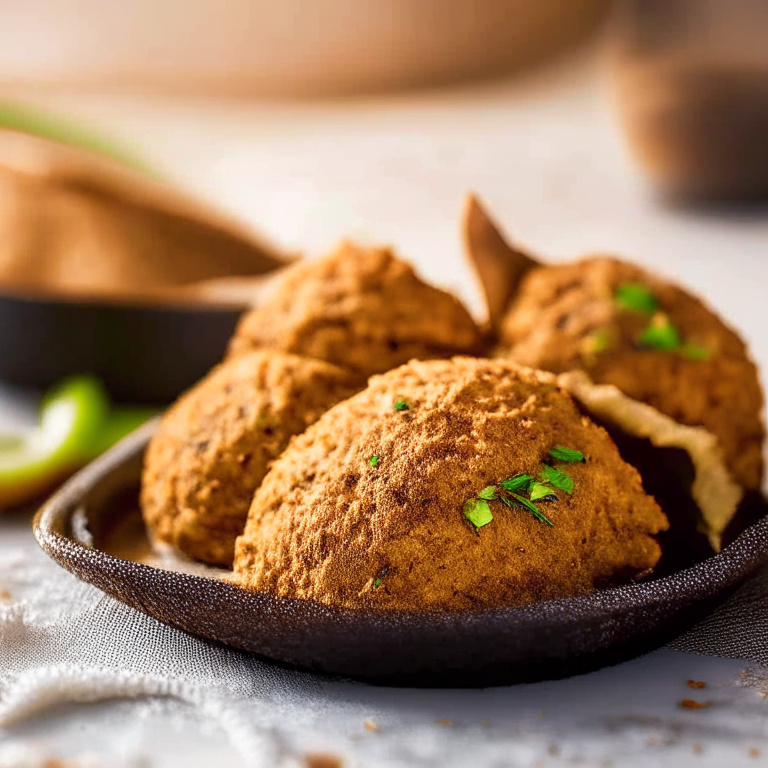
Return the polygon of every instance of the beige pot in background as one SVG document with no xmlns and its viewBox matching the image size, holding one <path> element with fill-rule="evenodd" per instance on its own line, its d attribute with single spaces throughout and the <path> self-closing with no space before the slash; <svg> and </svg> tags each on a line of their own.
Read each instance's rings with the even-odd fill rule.
<svg viewBox="0 0 768 768">
<path fill-rule="evenodd" d="M 614 95 L 620 121 L 633 154 L 649 179 L 663 192 L 679 198 L 733 200 L 768 197 L 768 4 L 763 0 L 671 0 L 656 3 L 646 0 L 621 0 L 614 25 Z"/>
<path fill-rule="evenodd" d="M 308 96 L 405 88 L 502 73 L 548 57 L 583 38 L 597 26 L 610 0 L 348 0 L 128 0 L 3 0 L 0 4 L 0 83 L 90 88 L 146 89 L 205 94 Z"/>
</svg>

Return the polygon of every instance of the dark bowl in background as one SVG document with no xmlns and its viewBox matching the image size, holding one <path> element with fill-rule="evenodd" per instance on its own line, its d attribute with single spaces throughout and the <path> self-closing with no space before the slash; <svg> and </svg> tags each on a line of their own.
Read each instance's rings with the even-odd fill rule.
<svg viewBox="0 0 768 768">
<path fill-rule="evenodd" d="M 201 378 L 222 358 L 243 309 L 238 307 L 197 304 L 147 304 L 115 301 L 111 299 L 78 299 L 23 296 L 0 292 L 0 379 L 16 385 L 45 388 L 70 375 L 88 373 L 100 377 L 115 400 L 127 402 L 168 403 Z"/>
</svg>

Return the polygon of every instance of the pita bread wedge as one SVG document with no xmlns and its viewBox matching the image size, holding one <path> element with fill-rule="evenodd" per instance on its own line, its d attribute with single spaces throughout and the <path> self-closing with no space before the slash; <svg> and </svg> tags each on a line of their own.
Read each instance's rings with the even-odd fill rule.
<svg viewBox="0 0 768 768">
<path fill-rule="evenodd" d="M 698 530 L 705 535 L 716 552 L 721 549 L 723 534 L 736 513 L 744 495 L 744 489 L 734 481 L 726 466 L 722 448 L 716 437 L 705 428 L 682 425 L 647 404 L 631 399 L 613 385 L 596 385 L 584 371 L 572 371 L 555 376 L 559 385 L 573 396 L 589 414 L 604 424 L 612 426 L 633 437 L 645 439 L 657 448 L 674 448 L 684 450 L 690 459 L 694 472 L 690 491 L 700 514 Z"/>
<path fill-rule="evenodd" d="M 461 225 L 461 232 L 465 254 L 478 278 L 486 300 L 491 329 L 495 332 L 499 328 L 509 302 L 520 280 L 527 271 L 540 263 L 523 251 L 510 245 L 475 195 L 470 193 L 466 196 Z"/>
</svg>

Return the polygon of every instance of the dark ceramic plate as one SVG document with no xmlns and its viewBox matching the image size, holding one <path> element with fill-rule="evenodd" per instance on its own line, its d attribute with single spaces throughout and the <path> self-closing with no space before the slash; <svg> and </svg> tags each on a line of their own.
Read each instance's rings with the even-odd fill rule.
<svg viewBox="0 0 768 768">
<path fill-rule="evenodd" d="M 768 556 L 768 518 L 761 517 L 721 553 L 674 574 L 653 581 L 599 591 L 591 595 L 536 604 L 520 609 L 481 610 L 452 613 L 429 612 L 390 614 L 332 608 L 312 602 L 281 599 L 267 593 L 250 593 L 226 581 L 226 573 L 188 564 L 187 573 L 142 563 L 150 553 L 138 513 L 137 496 L 142 456 L 156 423 L 149 423 L 71 479 L 40 511 L 34 521 L 34 533 L 41 547 L 63 567 L 117 599 L 165 623 L 195 635 L 256 653 L 274 660 L 323 672 L 391 683 L 454 685 L 486 685 L 564 676 L 616 662 L 655 647 L 701 617 L 751 573 Z"/>
<path fill-rule="evenodd" d="M 238 308 L 207 306 L 201 304 L 160 306 L 93 300 L 84 302 L 51 298 L 29 298 L 0 292 L 0 379 L 17 385 L 44 388 L 72 374 L 91 373 L 102 379 L 113 397 L 120 402 L 167 403 L 204 376 L 222 357 L 242 311 Z"/>
</svg>

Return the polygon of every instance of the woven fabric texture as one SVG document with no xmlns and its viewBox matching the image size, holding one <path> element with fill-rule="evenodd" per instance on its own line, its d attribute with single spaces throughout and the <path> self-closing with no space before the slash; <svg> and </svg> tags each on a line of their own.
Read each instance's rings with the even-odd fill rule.
<svg viewBox="0 0 768 768">
<path fill-rule="evenodd" d="M 418 693 L 405 689 L 373 689 L 363 684 L 331 679 L 286 668 L 228 648 L 216 646 L 174 630 L 115 601 L 63 571 L 32 546 L 2 552 L 0 572 L 3 600 L 0 604 L 0 730 L 61 703 L 150 696 L 171 697 L 194 707 L 206 720 L 218 724 L 250 767 L 300 765 L 300 749 L 289 746 L 294 742 L 323 743 L 329 732 L 365 757 L 364 765 L 461 765 L 466 753 L 461 746 L 472 733 L 422 720 L 425 711 L 438 712 L 446 693 L 438 691 Z M 746 585 L 710 617 L 671 645 L 676 650 L 736 658 L 759 664 L 768 664 L 768 569 Z M 502 736 L 478 735 L 487 765 L 503 759 L 511 747 L 511 732 Z M 505 688 L 453 693 L 475 711 L 502 701 Z M 406 720 L 413 719 L 408 740 L 386 738 L 386 720 L 393 710 Z M 537 740 L 534 713 L 528 739 Z M 382 696 L 392 707 L 389 714 L 381 709 Z"/>
</svg>

